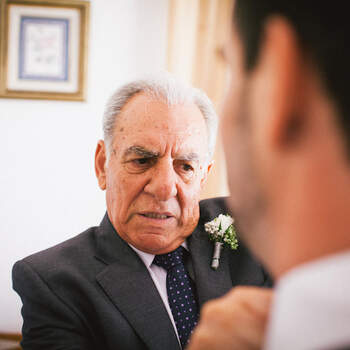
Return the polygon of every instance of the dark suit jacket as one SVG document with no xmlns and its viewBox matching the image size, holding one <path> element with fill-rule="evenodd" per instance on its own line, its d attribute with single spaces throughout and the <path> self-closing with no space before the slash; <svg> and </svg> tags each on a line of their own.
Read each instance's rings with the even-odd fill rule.
<svg viewBox="0 0 350 350">
<path fill-rule="evenodd" d="M 22 313 L 24 321 L 22 346 L 25 350 L 32 349 L 44 350 L 59 349 L 100 349 L 107 350 L 142 349 L 167 350 L 180 349 L 171 321 L 156 288 L 144 264 L 138 256 L 118 235 L 106 215 L 99 227 L 93 227 L 73 238 L 56 246 L 28 257 L 16 263 L 13 269 L 13 286 L 22 299 L 23 304 Z M 237 285 L 269 285 L 269 280 L 260 266 L 249 254 L 241 243 L 237 251 L 223 250 L 219 268 L 216 272 L 210 267 L 213 250 L 213 245 L 203 227 L 205 222 L 209 221 L 221 213 L 227 213 L 223 198 L 201 201 L 200 206 L 201 214 L 199 224 L 188 240 L 188 246 L 191 253 L 192 266 L 200 306 L 207 301 L 221 296 Z"/>
</svg>

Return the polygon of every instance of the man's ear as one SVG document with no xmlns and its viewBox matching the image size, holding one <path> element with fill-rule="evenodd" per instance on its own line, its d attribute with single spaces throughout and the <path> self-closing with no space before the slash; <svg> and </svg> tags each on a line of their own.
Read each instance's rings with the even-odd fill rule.
<svg viewBox="0 0 350 350">
<path fill-rule="evenodd" d="M 207 166 L 204 170 L 202 179 L 201 180 L 201 187 L 202 189 L 205 184 L 207 180 L 208 176 L 208 175 L 214 163 L 213 159 Z"/>
<path fill-rule="evenodd" d="M 273 148 L 289 146 L 294 141 L 302 122 L 300 119 L 303 102 L 303 97 L 305 77 L 305 64 L 302 58 L 302 53 L 298 43 L 297 36 L 293 28 L 288 21 L 281 17 L 276 16 L 268 20 L 266 24 L 258 61 L 252 79 L 252 105 L 253 111 L 252 115 L 257 116 L 255 122 L 258 127 L 258 133 L 257 137 L 258 147 L 263 150 L 265 146 Z"/>
<path fill-rule="evenodd" d="M 99 140 L 96 150 L 95 155 L 95 171 L 99 186 L 101 190 L 105 190 L 106 188 L 106 163 L 107 159 L 106 154 L 106 149 L 105 144 L 103 140 Z"/>
</svg>

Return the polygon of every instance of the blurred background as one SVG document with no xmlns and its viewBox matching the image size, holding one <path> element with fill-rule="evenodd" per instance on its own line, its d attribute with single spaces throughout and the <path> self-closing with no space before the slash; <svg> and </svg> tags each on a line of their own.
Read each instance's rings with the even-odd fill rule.
<svg viewBox="0 0 350 350">
<path fill-rule="evenodd" d="M 94 172 L 94 154 L 97 140 L 102 138 L 101 120 L 106 100 L 118 86 L 132 79 L 153 71 L 168 70 L 206 91 L 218 110 L 224 93 L 226 78 L 226 68 L 217 53 L 223 43 L 232 8 L 232 0 L 90 0 L 90 8 L 88 50 L 87 94 L 84 102 L 0 98 L 0 145 L 1 159 L 0 182 L 0 230 L 1 234 L 0 255 L 0 333 L 20 333 L 22 323 L 20 312 L 21 301 L 12 289 L 11 270 L 14 262 L 28 255 L 56 244 L 100 223 L 105 211 L 104 193 L 99 190 Z M 214 167 L 201 198 L 228 195 L 222 149 L 219 134 Z"/>
</svg>

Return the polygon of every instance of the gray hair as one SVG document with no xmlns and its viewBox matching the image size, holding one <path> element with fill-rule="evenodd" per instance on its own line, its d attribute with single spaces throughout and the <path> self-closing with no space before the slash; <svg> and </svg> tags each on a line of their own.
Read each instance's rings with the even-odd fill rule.
<svg viewBox="0 0 350 350">
<path fill-rule="evenodd" d="M 182 104 L 189 104 L 193 103 L 198 107 L 202 114 L 205 121 L 208 133 L 208 155 L 209 161 L 213 156 L 215 147 L 218 124 L 218 118 L 211 101 L 203 91 L 188 85 L 176 79 L 171 74 L 166 74 L 156 77 L 133 81 L 126 84 L 117 89 L 107 102 L 103 118 L 103 124 L 104 140 L 106 145 L 107 159 L 110 153 L 113 140 L 113 134 L 116 121 L 123 108 L 130 99 L 135 95 L 143 92 L 157 100 L 162 100 L 170 106 Z"/>
</svg>

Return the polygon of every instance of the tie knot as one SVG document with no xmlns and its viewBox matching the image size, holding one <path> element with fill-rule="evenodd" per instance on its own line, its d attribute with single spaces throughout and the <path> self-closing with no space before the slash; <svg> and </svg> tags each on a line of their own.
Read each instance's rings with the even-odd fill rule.
<svg viewBox="0 0 350 350">
<path fill-rule="evenodd" d="M 179 264 L 183 264 L 184 260 L 184 256 L 186 252 L 185 248 L 181 246 L 175 250 L 171 252 L 159 255 L 155 255 L 155 257 L 153 261 L 153 263 L 167 270 L 168 270 Z"/>
</svg>

